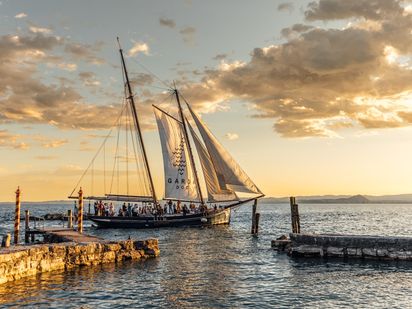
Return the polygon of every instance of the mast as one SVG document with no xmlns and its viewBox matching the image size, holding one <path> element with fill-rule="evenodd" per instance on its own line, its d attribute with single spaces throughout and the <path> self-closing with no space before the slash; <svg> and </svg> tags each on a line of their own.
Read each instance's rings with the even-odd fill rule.
<svg viewBox="0 0 412 309">
<path fill-rule="evenodd" d="M 196 168 L 192 151 L 190 143 L 188 134 L 185 120 L 182 109 L 178 92 L 178 91 L 175 87 L 174 92 L 178 104 L 179 112 L 183 126 L 183 129 L 187 143 L 190 158 L 192 166 L 193 166 L 196 184 L 198 189 L 198 193 L 201 201 L 202 206 L 204 203 L 204 201 L 201 190 L 198 176 Z"/>
<path fill-rule="evenodd" d="M 153 197 L 154 203 L 157 203 L 157 199 L 153 183 L 153 181 L 150 169 L 144 144 L 141 130 L 138 118 L 133 94 L 128 76 L 128 73 L 126 67 L 122 49 L 120 43 L 118 36 L 117 38 L 122 64 L 126 81 L 128 91 L 128 95 L 127 99 L 129 100 L 131 107 L 136 128 L 140 144 L 141 144 L 145 167 L 149 178 L 151 192 Z"/>
</svg>

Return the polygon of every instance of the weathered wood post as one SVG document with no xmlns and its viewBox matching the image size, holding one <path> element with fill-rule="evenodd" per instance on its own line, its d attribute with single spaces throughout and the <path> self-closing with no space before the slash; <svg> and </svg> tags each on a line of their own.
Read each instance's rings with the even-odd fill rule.
<svg viewBox="0 0 412 309">
<path fill-rule="evenodd" d="M 29 243 L 30 242 L 29 231 L 29 225 L 30 215 L 29 210 L 25 210 L 25 243 Z"/>
<path fill-rule="evenodd" d="M 15 193 L 16 194 L 15 213 L 14 232 L 14 243 L 17 244 L 18 244 L 19 240 L 19 236 L 20 220 L 20 205 L 21 207 L 20 196 L 21 192 L 19 188 L 20 187 L 18 187 Z"/>
<path fill-rule="evenodd" d="M 253 206 L 252 207 L 252 221 L 251 234 L 253 235 L 255 234 L 256 224 L 256 214 L 257 204 L 255 199 Z"/>
<path fill-rule="evenodd" d="M 257 236 L 259 229 L 259 223 L 260 217 L 260 213 L 256 213 L 255 224 L 255 233 Z"/>
<path fill-rule="evenodd" d="M 78 193 L 79 194 L 78 197 L 78 232 L 81 233 L 83 232 L 83 192 L 81 186 L 80 189 Z"/>
<path fill-rule="evenodd" d="M 68 227 L 69 229 L 73 228 L 73 220 L 72 211 L 70 208 L 68 211 Z"/>
<path fill-rule="evenodd" d="M 9 234 L 4 235 L 2 241 L 2 247 L 6 248 L 10 247 L 11 237 L 12 236 L 8 233 Z"/>
<path fill-rule="evenodd" d="M 300 233 L 300 219 L 299 215 L 298 204 L 296 204 L 296 201 L 295 197 L 290 197 L 291 215 L 292 229 L 292 233 Z"/>
<path fill-rule="evenodd" d="M 257 210 L 257 199 L 255 199 L 254 202 L 252 210 L 252 223 L 251 234 L 254 235 L 258 234 L 258 230 L 259 220 L 260 214 L 256 212 Z"/>
</svg>

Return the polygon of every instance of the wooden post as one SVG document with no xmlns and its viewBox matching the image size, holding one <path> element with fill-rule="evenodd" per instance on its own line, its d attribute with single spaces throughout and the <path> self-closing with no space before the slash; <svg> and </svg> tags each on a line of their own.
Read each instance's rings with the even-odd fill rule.
<svg viewBox="0 0 412 309">
<path fill-rule="evenodd" d="M 18 244 L 19 240 L 19 236 L 20 220 L 20 205 L 21 207 L 20 196 L 21 192 L 19 188 L 20 187 L 18 187 L 15 193 L 16 194 L 15 213 L 14 232 L 14 243 L 17 244 Z"/>
<path fill-rule="evenodd" d="M 299 215 L 298 204 L 296 204 L 296 201 L 295 197 L 290 197 L 291 215 L 292 229 L 292 233 L 300 233 L 300 219 Z"/>
<path fill-rule="evenodd" d="M 3 236 L 2 243 L 2 247 L 6 248 L 10 247 L 11 237 L 11 235 L 9 234 L 7 234 Z"/>
<path fill-rule="evenodd" d="M 252 210 L 252 223 L 251 234 L 254 235 L 256 234 L 256 217 L 257 203 L 257 199 L 255 199 L 254 202 Z"/>
<path fill-rule="evenodd" d="M 29 210 L 25 210 L 25 243 L 29 243 L 30 242 L 29 231 L 29 225 L 30 215 Z"/>
<path fill-rule="evenodd" d="M 81 233 L 83 232 L 83 192 L 81 187 L 78 193 L 79 194 L 78 197 L 78 232 Z"/>
<path fill-rule="evenodd" d="M 70 229 L 73 228 L 73 220 L 72 211 L 70 208 L 68 211 L 68 226 L 66 226 Z"/>
<path fill-rule="evenodd" d="M 255 222 L 255 232 L 256 236 L 258 234 L 259 226 L 260 213 L 256 213 Z"/>
</svg>

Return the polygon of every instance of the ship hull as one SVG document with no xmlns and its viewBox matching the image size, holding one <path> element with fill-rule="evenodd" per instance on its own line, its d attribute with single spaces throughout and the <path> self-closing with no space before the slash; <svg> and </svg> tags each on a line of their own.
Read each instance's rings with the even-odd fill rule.
<svg viewBox="0 0 412 309">
<path fill-rule="evenodd" d="M 170 215 L 160 217 L 148 216 L 139 216 L 127 217 L 113 216 L 109 217 L 105 216 L 87 216 L 90 220 L 97 224 L 98 228 L 126 228 L 141 229 L 150 228 L 173 227 L 198 227 L 225 224 L 229 224 L 230 222 L 231 209 L 229 208 L 203 214 L 172 215 Z"/>
</svg>

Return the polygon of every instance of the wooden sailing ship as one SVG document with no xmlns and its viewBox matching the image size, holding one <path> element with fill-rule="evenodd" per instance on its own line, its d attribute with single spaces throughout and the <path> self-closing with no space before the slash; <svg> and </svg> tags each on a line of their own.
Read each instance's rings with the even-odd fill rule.
<svg viewBox="0 0 412 309">
<path fill-rule="evenodd" d="M 193 110 L 188 102 L 183 98 L 195 126 L 200 134 L 196 134 L 195 129 L 190 123 L 185 115 L 181 102 L 182 98 L 176 87 L 170 90 L 177 105 L 178 116 L 174 116 L 157 106 L 153 105 L 153 109 L 161 142 L 164 170 L 164 177 L 165 189 L 163 201 L 159 200 L 155 190 L 153 179 L 144 142 L 138 115 L 122 49 L 119 43 L 119 49 L 125 84 L 126 94 L 126 103 L 130 109 L 136 138 L 136 147 L 140 152 L 142 178 L 140 182 L 146 184 L 145 189 L 137 195 L 108 193 L 101 196 L 88 196 L 86 199 L 102 202 L 118 202 L 135 206 L 143 205 L 151 211 L 148 213 L 133 213 L 129 211 L 121 215 L 104 215 L 100 213 L 95 215 L 89 215 L 89 219 L 102 228 L 146 228 L 188 226 L 206 226 L 230 223 L 231 209 L 252 201 L 256 203 L 258 198 L 265 196 L 218 141 L 205 124 Z M 200 180 L 202 176 L 207 192 L 207 200 L 202 192 Z M 202 175 L 196 170 L 195 159 L 196 153 L 202 170 Z M 68 198 L 76 198 L 73 194 L 79 185 L 80 180 Z M 239 198 L 238 192 L 247 193 L 247 198 Z M 196 152 L 192 148 L 190 135 L 195 146 Z"/>
</svg>

